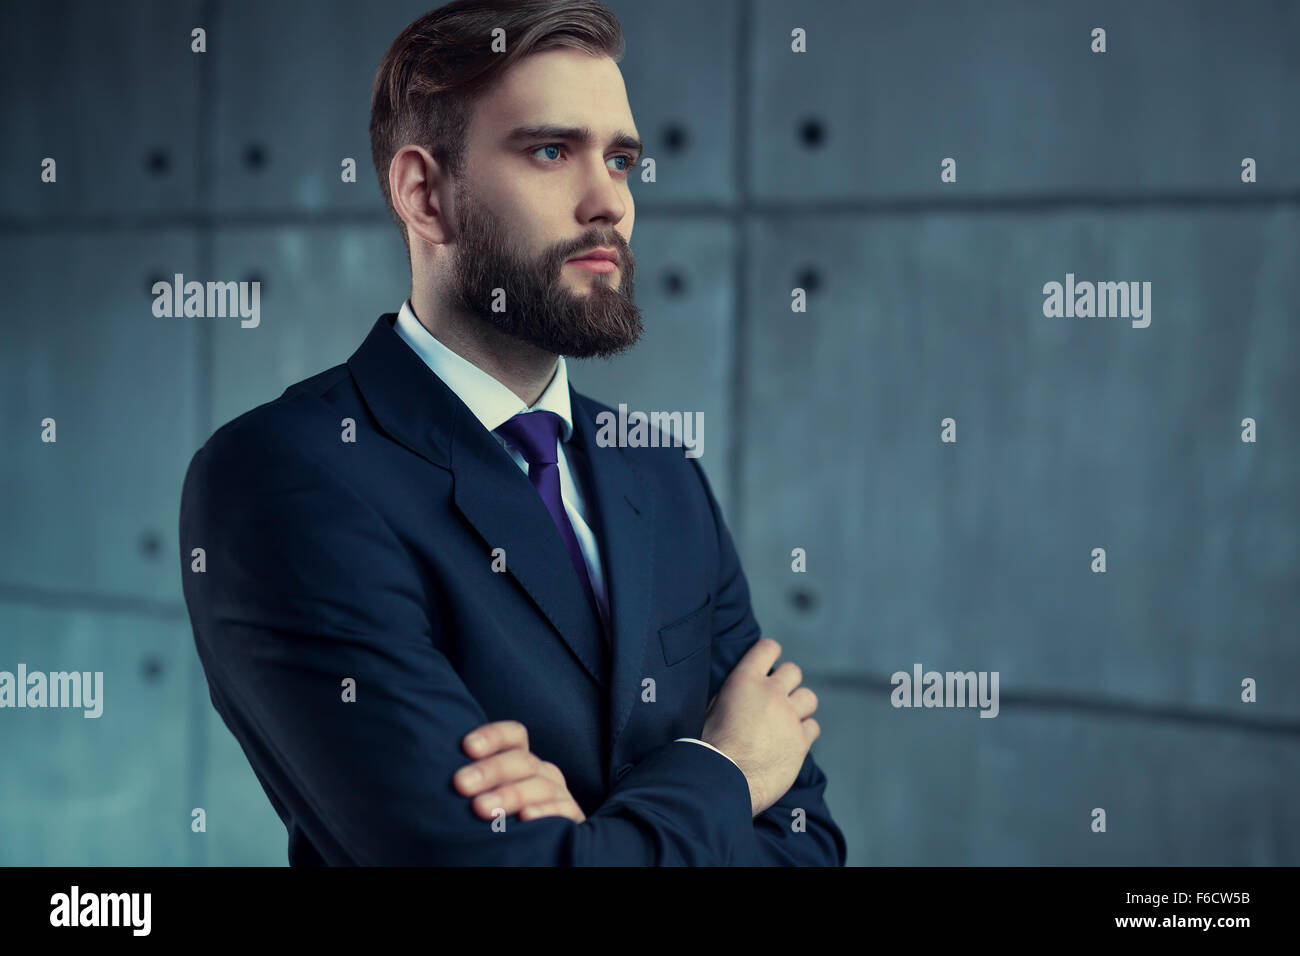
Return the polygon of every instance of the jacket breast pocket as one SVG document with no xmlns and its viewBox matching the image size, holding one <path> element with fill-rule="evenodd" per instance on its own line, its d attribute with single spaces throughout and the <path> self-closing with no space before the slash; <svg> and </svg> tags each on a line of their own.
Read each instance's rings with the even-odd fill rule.
<svg viewBox="0 0 1300 956">
<path fill-rule="evenodd" d="M 702 605 L 689 613 L 659 628 L 658 632 L 666 665 L 671 666 L 684 660 L 708 645 L 711 638 L 711 593 L 706 595 Z"/>
</svg>

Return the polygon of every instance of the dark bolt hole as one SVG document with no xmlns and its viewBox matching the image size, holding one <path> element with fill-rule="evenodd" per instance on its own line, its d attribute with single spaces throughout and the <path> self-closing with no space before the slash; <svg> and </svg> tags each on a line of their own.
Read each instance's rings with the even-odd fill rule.
<svg viewBox="0 0 1300 956">
<path fill-rule="evenodd" d="M 157 681 L 161 677 L 163 669 L 163 663 L 158 657 L 150 655 L 143 660 L 141 664 L 142 673 L 146 680 L 151 681 Z"/>
<path fill-rule="evenodd" d="M 790 602 L 795 609 L 802 613 L 807 612 L 815 606 L 816 600 L 812 593 L 803 589 L 796 589 L 790 593 Z"/>
<path fill-rule="evenodd" d="M 155 285 L 160 282 L 170 282 L 170 279 L 159 274 L 153 274 L 147 279 L 146 292 L 151 296 L 155 295 L 153 290 Z"/>
<path fill-rule="evenodd" d="M 814 293 L 820 286 L 820 275 L 815 269 L 807 268 L 800 272 L 796 279 L 796 287 L 801 288 L 810 294 Z"/>
<path fill-rule="evenodd" d="M 679 296 L 683 294 L 685 289 L 685 281 L 682 275 L 675 270 L 666 273 L 664 279 L 664 285 L 665 289 L 670 296 Z"/>
<path fill-rule="evenodd" d="M 170 169 L 170 159 L 166 150 L 156 147 L 148 152 L 145 159 L 145 167 L 152 176 L 164 176 Z"/>
<path fill-rule="evenodd" d="M 159 535 L 155 532 L 150 531 L 142 534 L 139 544 L 141 552 L 147 557 L 151 558 L 155 558 L 161 553 L 162 543 Z"/>
<path fill-rule="evenodd" d="M 259 283 L 259 295 L 264 296 L 267 291 L 267 281 L 262 273 L 254 271 L 246 275 L 245 280 L 250 283 L 255 282 Z"/>
<path fill-rule="evenodd" d="M 674 123 L 667 126 L 664 131 L 663 136 L 666 148 L 671 152 L 677 152 L 684 149 L 688 138 L 685 128 L 679 124 Z"/>
<path fill-rule="evenodd" d="M 260 144 L 252 144 L 246 148 L 244 155 L 244 161 L 248 168 L 255 170 L 263 168 L 267 162 L 267 157 L 265 149 Z"/>
<path fill-rule="evenodd" d="M 799 130 L 800 138 L 806 146 L 816 148 L 822 144 L 826 136 L 826 131 L 821 121 L 816 119 L 807 119 L 801 123 Z"/>
</svg>

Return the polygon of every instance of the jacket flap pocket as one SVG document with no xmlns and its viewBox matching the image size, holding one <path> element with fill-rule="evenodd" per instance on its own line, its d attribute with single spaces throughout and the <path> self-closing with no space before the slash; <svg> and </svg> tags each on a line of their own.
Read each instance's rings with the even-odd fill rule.
<svg viewBox="0 0 1300 956">
<path fill-rule="evenodd" d="M 670 666 L 693 654 L 709 642 L 711 635 L 711 592 L 700 607 L 658 629 L 666 665 Z"/>
</svg>

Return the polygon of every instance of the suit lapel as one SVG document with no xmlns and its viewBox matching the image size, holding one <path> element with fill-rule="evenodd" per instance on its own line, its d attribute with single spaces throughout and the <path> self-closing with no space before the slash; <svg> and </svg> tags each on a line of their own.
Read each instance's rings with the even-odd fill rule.
<svg viewBox="0 0 1300 956">
<path fill-rule="evenodd" d="M 613 689 L 609 701 L 610 750 L 625 726 L 640 689 L 640 672 L 650 620 L 650 585 L 655 560 L 652 501 L 622 448 L 596 445 L 597 414 L 604 410 L 569 386 L 574 432 L 565 448 L 571 464 L 579 474 L 592 528 L 602 552 L 602 567 L 609 596 L 614 657 Z"/>
<path fill-rule="evenodd" d="M 609 682 L 609 659 L 600 623 L 583 590 L 560 534 L 536 489 L 516 463 L 462 402 L 452 441 L 451 467 L 454 475 L 454 501 L 459 510 L 477 530 L 485 542 L 484 560 L 489 561 L 491 548 L 504 548 L 507 572 L 517 580 L 592 677 L 603 686 Z"/>
<path fill-rule="evenodd" d="M 562 540 L 540 496 L 521 469 L 453 391 L 398 337 L 393 325 L 395 313 L 382 315 L 347 364 L 381 429 L 413 452 L 452 473 L 454 505 L 484 540 L 483 561 L 490 562 L 492 548 L 504 548 L 506 571 L 525 591 L 592 678 L 605 688 L 611 681 L 611 663 L 600 625 L 578 580 Z M 611 743 L 625 724 L 639 680 L 637 670 L 644 649 L 652 558 L 649 501 L 621 449 L 596 447 L 594 407 L 569 386 L 574 432 L 564 451 L 578 472 L 600 549 L 612 619 L 614 693 L 609 694 Z"/>
</svg>

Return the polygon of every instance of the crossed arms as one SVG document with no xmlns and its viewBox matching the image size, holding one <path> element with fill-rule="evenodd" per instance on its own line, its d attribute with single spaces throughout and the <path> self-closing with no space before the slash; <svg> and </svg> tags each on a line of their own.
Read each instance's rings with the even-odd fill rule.
<svg viewBox="0 0 1300 956">
<path fill-rule="evenodd" d="M 452 778 L 470 759 L 461 741 L 490 720 L 433 640 L 424 586 L 389 527 L 367 502 L 305 453 L 265 437 L 261 449 L 248 428 L 237 445 L 210 442 L 191 462 L 182 497 L 180 536 L 185 595 L 213 700 L 278 804 L 289 812 L 328 865 L 843 865 L 845 843 L 822 798 L 827 780 L 808 754 L 791 788 L 765 811 L 753 817 L 747 776 L 727 758 L 695 743 L 666 741 L 615 784 L 604 803 L 582 822 L 558 814 L 510 823 L 503 832 L 485 823 Z M 710 689 L 712 695 L 759 636 L 738 556 L 702 470 L 697 470 L 714 514 L 722 560 L 716 595 Z M 367 690 L 355 703 L 340 705 L 339 681 L 346 674 Z M 205 548 L 207 573 L 193 573 L 189 557 L 193 548 Z M 806 818 L 806 830 L 791 826 L 795 817 Z"/>
</svg>

